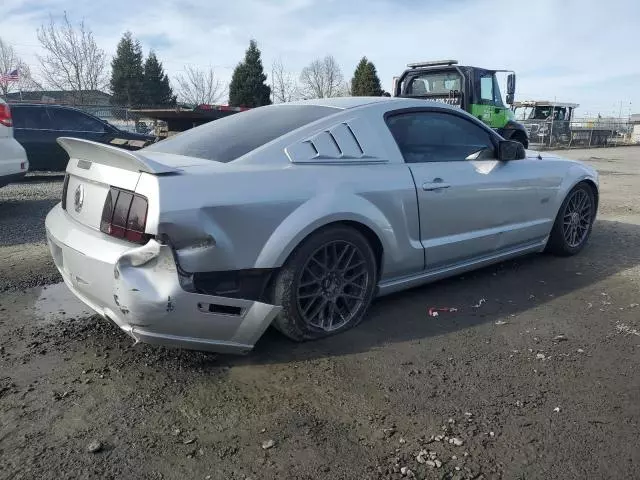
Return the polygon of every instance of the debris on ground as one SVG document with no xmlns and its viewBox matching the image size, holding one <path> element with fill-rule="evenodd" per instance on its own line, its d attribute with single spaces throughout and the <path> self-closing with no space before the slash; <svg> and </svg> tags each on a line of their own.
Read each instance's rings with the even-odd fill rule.
<svg viewBox="0 0 640 480">
<path fill-rule="evenodd" d="M 536 359 L 543 360 L 545 360 L 547 357 L 542 353 L 537 353 L 536 355 Z"/>
<path fill-rule="evenodd" d="M 405 466 L 406 467 L 401 467 L 400 471 L 403 476 L 412 477 L 414 476 L 414 474 L 412 470 Z"/>
<path fill-rule="evenodd" d="M 568 339 L 564 334 L 560 334 L 556 336 L 555 336 L 553 340 L 556 342 L 561 342 L 568 341 Z"/>
<path fill-rule="evenodd" d="M 90 442 L 87 447 L 87 452 L 92 453 L 96 453 L 100 452 L 103 448 L 103 444 L 99 441 L 97 440 L 93 440 L 95 441 Z"/>
<path fill-rule="evenodd" d="M 428 315 L 431 317 L 435 317 L 439 316 L 439 312 L 457 312 L 458 310 L 457 308 L 453 307 L 430 307 L 428 310 Z"/>
<path fill-rule="evenodd" d="M 455 437 L 449 439 L 449 443 L 454 445 L 457 446 L 462 446 L 464 442 L 463 441 L 462 439 Z"/>
<path fill-rule="evenodd" d="M 500 320 L 499 320 L 495 322 L 495 325 L 499 326 L 506 325 L 508 322 Z"/>
<path fill-rule="evenodd" d="M 640 332 L 638 329 L 634 328 L 622 323 L 618 322 L 615 327 L 618 333 L 620 333 L 626 335 L 631 335 L 640 336 Z"/>
<path fill-rule="evenodd" d="M 486 299 L 485 298 L 481 298 L 477 303 L 478 304 L 473 305 L 473 308 L 479 308 L 484 304 L 486 303 Z"/>
<path fill-rule="evenodd" d="M 556 413 L 559 413 L 561 411 L 560 407 L 555 407 L 553 411 Z"/>
<path fill-rule="evenodd" d="M 267 450 L 273 448 L 275 445 L 275 441 L 272 439 L 270 439 L 263 442 L 262 443 L 262 449 Z"/>
</svg>

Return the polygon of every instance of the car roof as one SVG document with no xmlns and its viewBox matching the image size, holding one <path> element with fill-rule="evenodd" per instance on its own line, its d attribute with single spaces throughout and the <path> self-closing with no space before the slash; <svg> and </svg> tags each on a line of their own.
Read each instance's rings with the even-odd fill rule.
<svg viewBox="0 0 640 480">
<path fill-rule="evenodd" d="M 11 104 L 12 108 L 15 107 L 44 107 L 51 108 L 49 107 L 58 108 L 64 108 L 68 109 L 79 110 L 78 109 L 68 105 L 62 105 L 47 103 L 32 103 L 20 102 L 18 103 L 13 103 Z"/>
<path fill-rule="evenodd" d="M 433 106 L 448 109 L 460 110 L 441 102 L 436 102 L 420 98 L 386 97 L 358 96 L 354 97 L 340 97 L 303 100 L 275 105 L 273 106 L 299 105 L 322 106 L 331 107 L 343 110 L 361 107 L 367 105 L 380 104 L 389 103 L 389 109 L 417 107 L 424 106 Z"/>
</svg>

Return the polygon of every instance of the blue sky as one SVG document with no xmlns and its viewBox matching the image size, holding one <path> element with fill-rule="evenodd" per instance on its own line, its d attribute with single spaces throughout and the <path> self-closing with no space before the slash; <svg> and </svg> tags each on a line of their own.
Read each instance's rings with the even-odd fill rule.
<svg viewBox="0 0 640 480">
<path fill-rule="evenodd" d="M 130 29 L 146 49 L 154 48 L 171 77 L 180 72 L 186 64 L 202 67 L 213 66 L 221 79 L 228 82 L 235 64 L 242 58 L 250 37 L 258 40 L 267 74 L 274 59 L 281 58 L 287 70 L 296 75 L 311 59 L 333 54 L 342 67 L 345 77 L 350 77 L 359 58 L 365 55 L 374 62 L 385 87 L 390 90 L 393 76 L 401 73 L 407 63 L 422 60 L 456 58 L 462 63 L 491 68 L 510 68 L 518 73 L 517 98 L 567 101 L 582 104 L 578 114 L 618 114 L 621 103 L 623 114 L 640 111 L 640 0 L 438 0 L 171 0 L 110 0 L 106 9 L 103 2 L 82 2 L 66 0 L 0 0 L 0 37 L 13 46 L 36 73 L 38 68 L 36 29 L 50 14 L 59 15 L 66 10 L 73 22 L 83 19 L 94 32 L 101 47 L 111 56 L 122 33 Z"/>
</svg>

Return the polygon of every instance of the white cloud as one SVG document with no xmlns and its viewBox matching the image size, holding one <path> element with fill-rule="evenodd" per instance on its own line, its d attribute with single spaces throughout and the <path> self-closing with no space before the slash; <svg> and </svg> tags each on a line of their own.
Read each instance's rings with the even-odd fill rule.
<svg viewBox="0 0 640 480">
<path fill-rule="evenodd" d="M 625 114 L 631 101 L 640 111 L 640 95 L 635 87 L 640 79 L 637 30 L 639 26 L 640 3 L 635 0 L 563 0 L 514 1 L 510 0 L 450 0 L 446 1 L 390 0 L 214 0 L 141 0 L 135 1 L 111 0 L 108 10 L 103 2 L 77 2 L 69 0 L 3 0 L 0 5 L 0 37 L 15 45 L 35 71 L 37 64 L 35 55 L 39 50 L 35 29 L 49 14 L 60 15 L 65 8 L 73 20 L 85 19 L 106 51 L 112 54 L 122 33 L 129 29 L 142 41 L 146 51 L 153 45 L 171 76 L 178 73 L 184 64 L 214 66 L 224 80 L 229 80 L 233 68 L 242 57 L 250 38 L 258 39 L 267 73 L 273 59 L 281 56 L 288 70 L 298 72 L 312 59 L 329 53 L 335 55 L 348 78 L 360 57 L 366 55 L 375 62 L 384 85 L 390 90 L 392 77 L 400 74 L 407 62 L 454 57 L 463 63 L 492 68 L 510 68 L 518 72 L 518 98 L 549 98 L 580 103 L 583 111 L 612 113 L 623 100 Z"/>
</svg>

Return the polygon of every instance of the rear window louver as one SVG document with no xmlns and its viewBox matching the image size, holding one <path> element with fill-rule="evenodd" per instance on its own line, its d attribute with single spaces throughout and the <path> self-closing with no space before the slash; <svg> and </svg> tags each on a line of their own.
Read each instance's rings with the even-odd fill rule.
<svg viewBox="0 0 640 480">
<path fill-rule="evenodd" d="M 328 163 L 362 161 L 371 162 L 380 160 L 368 155 L 365 151 L 362 144 L 351 125 L 347 122 L 343 122 L 316 134 L 311 137 L 286 148 L 286 152 L 292 163 Z"/>
</svg>

